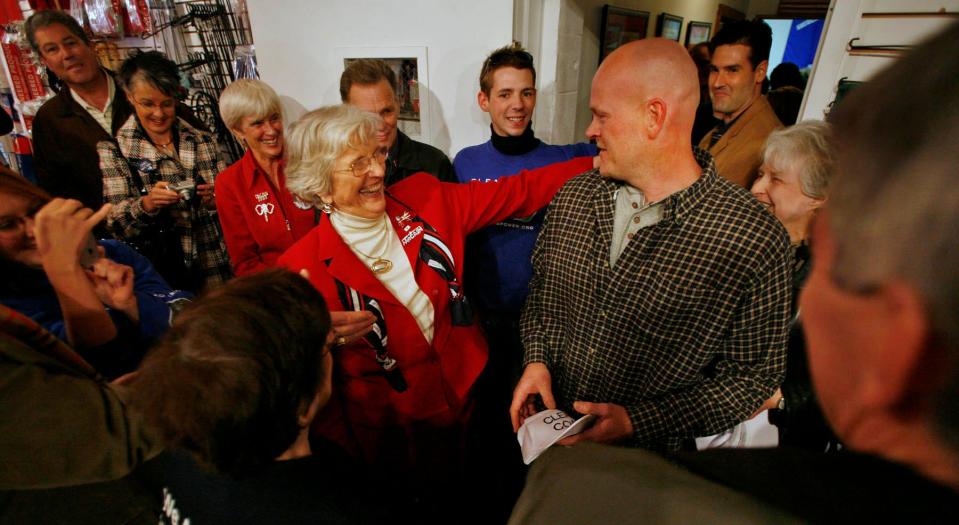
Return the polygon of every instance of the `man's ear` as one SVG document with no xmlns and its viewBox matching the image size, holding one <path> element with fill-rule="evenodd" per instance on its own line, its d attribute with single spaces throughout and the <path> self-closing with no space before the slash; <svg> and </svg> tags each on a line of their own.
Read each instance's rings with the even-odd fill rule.
<svg viewBox="0 0 959 525">
<path fill-rule="evenodd" d="M 477 95 L 478 104 L 482 111 L 489 113 L 489 98 L 487 94 L 481 90 L 480 90 Z"/>
<path fill-rule="evenodd" d="M 655 98 L 646 102 L 644 112 L 646 119 L 645 125 L 648 138 L 655 139 L 662 130 L 664 126 L 668 111 L 668 107 L 665 101 L 659 98 Z"/>
<path fill-rule="evenodd" d="M 754 80 L 756 84 L 761 84 L 767 75 L 768 61 L 764 60 L 757 65 L 754 71 Z"/>
<path fill-rule="evenodd" d="M 876 352 L 869 361 L 873 371 L 869 376 L 864 387 L 869 403 L 890 413 L 908 414 L 913 418 L 918 412 L 913 409 L 929 402 L 928 396 L 936 387 L 943 365 L 940 354 L 935 350 L 930 333 L 928 313 L 916 287 L 901 281 L 894 281 L 873 292 L 877 315 L 876 330 L 880 332 L 874 339 L 878 347 L 866 351 Z"/>
</svg>

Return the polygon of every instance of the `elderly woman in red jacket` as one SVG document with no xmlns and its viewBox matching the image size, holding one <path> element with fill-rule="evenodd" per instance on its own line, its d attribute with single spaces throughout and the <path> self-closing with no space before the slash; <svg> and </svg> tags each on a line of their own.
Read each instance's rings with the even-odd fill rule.
<svg viewBox="0 0 959 525">
<path fill-rule="evenodd" d="M 281 257 L 280 264 L 306 273 L 333 310 L 368 310 L 376 316 L 375 329 L 361 337 L 339 338 L 335 356 L 334 397 L 313 428 L 363 456 L 369 462 L 405 477 L 405 484 L 423 482 L 419 475 L 432 468 L 451 468 L 456 464 L 460 432 L 470 410 L 470 390 L 487 360 L 487 345 L 462 292 L 464 240 L 469 233 L 512 216 L 528 216 L 546 205 L 568 178 L 592 168 L 593 158 L 582 158 L 490 182 L 444 183 L 422 172 L 384 188 L 384 150 L 378 146 L 375 135 L 380 117 L 345 105 L 326 107 L 310 112 L 290 127 L 288 144 L 287 185 L 293 195 L 323 210 L 318 225 Z"/>
</svg>

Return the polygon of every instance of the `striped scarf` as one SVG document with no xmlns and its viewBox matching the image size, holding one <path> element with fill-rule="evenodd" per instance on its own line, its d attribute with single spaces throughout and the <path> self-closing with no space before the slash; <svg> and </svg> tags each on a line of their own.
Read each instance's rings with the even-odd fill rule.
<svg viewBox="0 0 959 525">
<path fill-rule="evenodd" d="M 422 223 L 424 229 L 423 240 L 418 254 L 420 259 L 447 281 L 450 295 L 450 311 L 453 326 L 468 326 L 472 324 L 472 311 L 456 275 L 455 261 L 449 248 L 435 229 L 419 216 L 415 216 L 412 220 Z M 338 295 L 344 309 L 350 311 L 368 311 L 374 314 L 376 319 L 372 330 L 365 337 L 374 350 L 375 359 L 382 369 L 389 384 L 398 392 L 404 392 L 408 386 L 395 358 L 390 355 L 387 349 L 388 339 L 387 326 L 381 307 L 376 299 L 361 293 L 334 277 Z"/>
</svg>

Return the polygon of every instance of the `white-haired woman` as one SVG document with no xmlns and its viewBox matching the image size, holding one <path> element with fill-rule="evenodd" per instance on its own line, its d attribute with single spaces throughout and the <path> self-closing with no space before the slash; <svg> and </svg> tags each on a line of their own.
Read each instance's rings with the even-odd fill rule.
<svg viewBox="0 0 959 525">
<path fill-rule="evenodd" d="M 294 196 L 323 210 L 318 226 L 283 255 L 279 263 L 297 271 L 306 270 L 312 283 L 325 297 L 331 310 L 368 310 L 377 317 L 374 330 L 362 337 L 337 339 L 334 400 L 318 418 L 315 430 L 335 440 L 377 466 L 399 473 L 413 485 L 427 477 L 443 480 L 429 469 L 456 469 L 462 429 L 470 409 L 470 390 L 488 358 L 486 342 L 462 292 L 463 251 L 466 234 L 513 216 L 527 216 L 546 205 L 566 180 L 593 167 L 593 158 L 586 157 L 486 183 L 449 184 L 421 172 L 388 188 L 384 188 L 384 152 L 375 139 L 380 117 L 343 104 L 314 110 L 292 125 L 288 135 L 287 185 Z"/>
<path fill-rule="evenodd" d="M 805 121 L 793 126 L 775 131 L 767 139 L 758 178 L 754 183 L 751 191 L 782 223 L 789 234 L 794 249 L 793 284 L 793 313 L 787 353 L 787 375 L 782 386 L 764 406 L 772 409 L 769 420 L 779 427 L 780 444 L 810 448 L 821 452 L 838 443 L 821 413 L 813 391 L 806 361 L 805 342 L 800 322 L 798 298 L 811 266 L 808 239 L 813 218 L 826 201 L 830 181 L 835 171 L 835 152 L 829 124 L 819 121 Z"/>
<path fill-rule="evenodd" d="M 235 275 L 242 276 L 273 266 L 280 255 L 314 226 L 312 206 L 298 206 L 287 188 L 284 170 L 284 136 L 282 112 L 279 98 L 270 86 L 260 80 L 240 79 L 227 86 L 220 96 L 219 106 L 222 120 L 246 148 L 246 154 L 217 177 L 216 204 L 227 248 Z"/>
</svg>

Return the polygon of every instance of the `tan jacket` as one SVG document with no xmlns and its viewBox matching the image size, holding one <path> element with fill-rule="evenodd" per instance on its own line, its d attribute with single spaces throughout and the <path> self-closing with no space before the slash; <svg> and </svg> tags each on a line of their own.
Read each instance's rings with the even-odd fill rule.
<svg viewBox="0 0 959 525">
<path fill-rule="evenodd" d="M 713 155 L 719 175 L 748 189 L 757 177 L 762 152 L 766 139 L 771 132 L 783 127 L 764 95 L 756 99 L 725 133 L 713 147 L 708 147 L 715 128 L 704 136 L 699 145 L 701 149 L 706 149 Z"/>
</svg>

